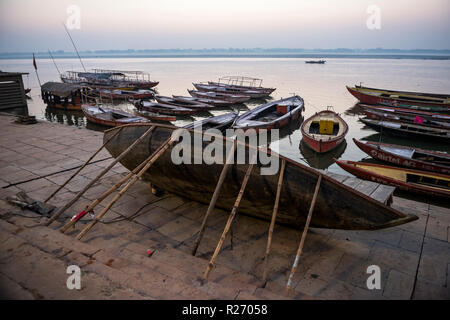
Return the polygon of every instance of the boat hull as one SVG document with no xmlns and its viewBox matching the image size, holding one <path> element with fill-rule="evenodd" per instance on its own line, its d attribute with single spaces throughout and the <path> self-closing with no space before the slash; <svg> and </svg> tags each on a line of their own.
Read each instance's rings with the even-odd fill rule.
<svg viewBox="0 0 450 320">
<path fill-rule="evenodd" d="M 439 111 L 450 111 L 450 105 L 441 103 L 437 103 L 420 101 L 414 101 L 398 98 L 382 97 L 365 93 L 355 89 L 356 88 L 347 87 L 347 90 L 356 98 L 363 103 L 376 105 L 378 104 L 390 106 L 394 107 L 403 106 L 401 107 L 416 106 L 427 107 L 422 110 Z"/>
<path fill-rule="evenodd" d="M 366 142 L 366 143 L 353 139 L 354 143 L 364 152 L 373 158 L 400 166 L 407 167 L 414 169 L 427 171 L 439 173 L 444 174 L 450 174 L 450 167 L 435 164 L 427 162 L 409 158 L 384 150 L 377 146 L 402 147 L 399 146 L 384 144 L 373 142 Z M 433 151 L 426 151 L 432 155 Z M 440 156 L 437 152 L 436 156 Z M 450 158 L 450 155 L 447 156 Z"/>
<path fill-rule="evenodd" d="M 389 227 L 416 220 L 417 216 L 404 214 L 350 188 L 327 176 L 323 176 L 311 222 L 311 227 L 359 230 L 369 230 Z M 174 164 L 171 159 L 171 150 L 162 155 L 144 175 L 144 178 L 159 188 L 192 200 L 207 204 L 210 202 L 223 166 L 222 164 Z M 297 228 L 304 226 L 318 177 L 319 172 L 287 158 L 271 153 L 274 158 L 286 160 L 285 177 L 280 199 L 277 222 Z M 270 221 L 277 189 L 278 175 L 260 175 L 260 163 L 253 170 L 239 208 L 239 212 Z M 133 152 L 119 161 L 130 170 L 134 169 L 159 147 L 165 141 L 169 138 L 175 128 L 171 126 L 156 125 L 155 130 L 136 146 Z M 227 174 L 216 207 L 231 211 L 248 166 L 246 164 L 232 164 Z M 148 129 L 149 125 L 125 125 L 106 147 L 113 157 L 116 157 L 130 145 Z M 203 146 L 192 145 L 193 153 L 198 155 L 203 152 Z M 105 131 L 105 141 L 114 134 L 116 129 Z M 231 144 L 232 140 L 220 137 Z M 251 147 L 245 146 L 247 154 Z M 266 149 L 260 149 L 260 152 L 267 153 Z"/>
<path fill-rule="evenodd" d="M 406 182 L 387 176 L 375 173 L 355 166 L 357 162 L 341 160 L 335 160 L 336 163 L 343 169 L 357 177 L 362 179 L 384 184 L 394 186 L 404 191 L 428 196 L 432 196 L 444 199 L 450 199 L 450 190 L 439 189 L 410 183 Z M 410 173 L 419 175 L 428 174 L 430 173 L 417 170 L 399 168 L 395 168 L 401 171 L 406 171 Z M 383 168 L 394 168 L 392 167 L 380 165 L 363 163 L 368 166 Z M 448 175 L 440 175 L 446 179 L 450 178 Z"/>
</svg>

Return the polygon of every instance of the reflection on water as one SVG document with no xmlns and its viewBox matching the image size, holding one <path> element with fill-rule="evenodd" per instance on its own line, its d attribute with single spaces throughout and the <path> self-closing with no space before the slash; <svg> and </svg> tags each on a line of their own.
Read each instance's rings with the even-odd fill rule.
<svg viewBox="0 0 450 320">
<path fill-rule="evenodd" d="M 345 139 L 339 146 L 332 150 L 328 152 L 320 154 L 308 147 L 304 140 L 301 140 L 300 145 L 300 149 L 304 159 L 308 164 L 310 166 L 317 169 L 326 169 L 334 163 L 334 158 L 338 159 L 344 152 L 347 147 L 347 143 Z"/>
<path fill-rule="evenodd" d="M 325 110 L 327 105 L 333 105 L 336 112 L 340 113 L 349 126 L 349 131 L 346 138 L 348 143 L 340 155 L 335 156 L 344 159 L 358 161 L 367 156 L 352 142 L 351 138 L 380 140 L 375 130 L 365 127 L 358 119 L 361 114 L 355 98 L 346 90 L 346 85 L 363 84 L 370 87 L 390 88 L 398 90 L 447 93 L 450 86 L 450 60 L 375 59 L 330 58 L 325 65 L 317 66 L 305 64 L 306 59 L 296 58 L 93 58 L 83 61 L 87 69 L 96 68 L 126 70 L 140 70 L 151 73 L 153 79 L 160 81 L 158 92 L 163 96 L 180 95 L 188 95 L 186 89 L 192 89 L 192 82 L 215 80 L 224 75 L 248 75 L 264 79 L 263 86 L 278 88 L 272 95 L 274 99 L 285 98 L 295 93 L 304 98 L 306 110 L 303 117 L 307 118 L 321 110 Z M 62 123 L 69 125 L 86 126 L 90 129 L 102 131 L 106 128 L 87 123 L 83 115 L 61 110 L 47 110 L 41 99 L 39 86 L 36 77 L 31 76 L 34 72 L 32 64 L 29 60 L 0 60 L 0 70 L 30 72 L 30 82 L 32 100 L 28 100 L 28 112 L 40 119 Z M 324 168 L 329 165 L 328 169 L 334 173 L 349 174 L 332 162 L 307 156 L 308 151 L 299 144 L 302 138 L 298 123 L 280 131 L 280 140 L 269 145 L 283 155 L 292 159 L 312 166 Z M 183 126 L 193 121 L 234 111 L 245 112 L 267 101 L 251 101 L 231 108 L 216 108 L 208 114 L 197 114 L 189 118 L 180 118 L 172 124 Z M 382 142 L 416 146 L 431 150 L 450 151 L 449 146 L 435 141 L 421 141 L 388 136 L 383 134 Z M 39 73 L 42 83 L 49 81 L 58 81 L 59 77 L 51 59 L 38 59 Z M 77 70 L 79 63 L 78 59 L 58 59 L 57 63 L 61 70 Z M 134 114 L 134 106 L 127 102 L 121 102 L 113 106 Z"/>
<path fill-rule="evenodd" d="M 406 138 L 392 135 L 384 133 L 380 134 L 381 133 L 375 133 L 377 134 L 372 134 L 361 139 L 365 141 L 380 142 L 390 144 L 394 144 L 407 146 L 424 149 L 437 151 L 450 152 L 450 145 L 439 141 L 434 140 L 431 138 Z"/>
</svg>

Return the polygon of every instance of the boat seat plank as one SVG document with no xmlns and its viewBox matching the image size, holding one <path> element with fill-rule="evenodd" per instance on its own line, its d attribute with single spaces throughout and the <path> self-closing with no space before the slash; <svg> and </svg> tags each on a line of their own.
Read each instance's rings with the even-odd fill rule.
<svg viewBox="0 0 450 320">
<path fill-rule="evenodd" d="M 348 177 L 343 183 L 347 186 L 353 189 L 357 189 L 357 187 L 362 181 L 361 179 L 354 177 Z"/>
</svg>

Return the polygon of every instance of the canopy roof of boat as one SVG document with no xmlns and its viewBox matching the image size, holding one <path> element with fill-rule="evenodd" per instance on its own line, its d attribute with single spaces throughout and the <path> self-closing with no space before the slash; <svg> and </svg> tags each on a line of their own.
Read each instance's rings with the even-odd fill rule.
<svg viewBox="0 0 450 320">
<path fill-rule="evenodd" d="M 41 90 L 45 92 L 50 92 L 50 93 L 60 97 L 67 97 L 71 95 L 74 92 L 82 88 L 82 86 L 75 84 L 64 83 L 58 82 L 47 82 L 41 86 Z"/>
<path fill-rule="evenodd" d="M 231 85 L 249 86 L 252 87 L 260 87 L 262 83 L 262 79 L 244 76 L 224 76 L 220 78 L 219 79 L 219 83 Z"/>
</svg>

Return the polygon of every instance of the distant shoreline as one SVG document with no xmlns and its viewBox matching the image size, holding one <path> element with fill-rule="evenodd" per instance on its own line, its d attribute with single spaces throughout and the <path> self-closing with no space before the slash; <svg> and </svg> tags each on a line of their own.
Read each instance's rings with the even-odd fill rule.
<svg viewBox="0 0 450 320">
<path fill-rule="evenodd" d="M 80 53 L 82 59 L 105 58 L 311 58 L 315 59 L 344 58 L 367 59 L 402 59 L 425 60 L 450 60 L 450 54 L 366 54 L 351 54 L 345 53 L 341 54 L 331 53 L 307 53 L 303 54 L 293 53 L 256 54 L 252 53 L 244 54 L 219 53 L 215 54 L 122 54 L 118 53 L 106 54 L 86 54 Z M 32 53 L 0 53 L 0 60 L 27 59 L 32 59 Z M 68 59 L 77 58 L 76 54 L 57 54 L 53 53 L 53 57 L 56 59 Z M 36 59 L 51 59 L 49 54 L 36 54 Z"/>
</svg>

